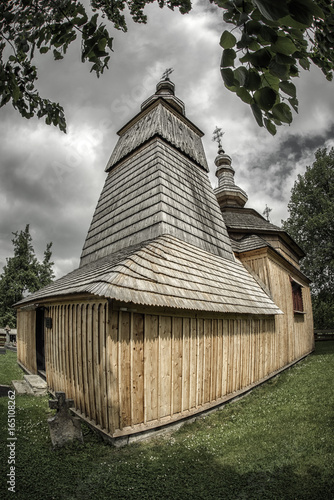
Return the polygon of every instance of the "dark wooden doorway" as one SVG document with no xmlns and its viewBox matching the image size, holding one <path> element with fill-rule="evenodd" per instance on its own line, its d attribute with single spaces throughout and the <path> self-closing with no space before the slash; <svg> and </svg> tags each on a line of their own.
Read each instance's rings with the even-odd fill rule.
<svg viewBox="0 0 334 500">
<path fill-rule="evenodd" d="M 44 372 L 45 370 L 45 336 L 44 313 L 44 308 L 36 308 L 36 346 L 37 366 L 37 370 Z"/>
</svg>

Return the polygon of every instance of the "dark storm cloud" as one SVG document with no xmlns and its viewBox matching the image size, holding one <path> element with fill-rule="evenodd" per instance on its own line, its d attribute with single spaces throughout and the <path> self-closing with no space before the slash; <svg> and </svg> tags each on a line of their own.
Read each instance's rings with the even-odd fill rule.
<svg viewBox="0 0 334 500">
<path fill-rule="evenodd" d="M 256 125 L 249 107 L 224 88 L 219 69 L 221 50 L 218 40 L 223 29 L 221 9 L 213 8 L 206 2 L 195 3 L 192 12 L 186 15 L 159 8 L 154 4 L 146 6 L 148 25 L 141 25 L 128 21 L 128 33 L 114 32 L 114 50 L 110 62 L 110 69 L 99 79 L 89 72 L 91 66 L 80 62 L 80 44 L 74 45 L 63 61 L 55 62 L 44 56 L 39 59 L 39 87 L 42 95 L 61 103 L 65 108 L 69 132 L 65 135 L 39 121 L 20 118 L 11 107 L 0 108 L 0 267 L 12 253 L 11 232 L 23 229 L 29 222 L 35 249 L 41 259 L 47 242 L 53 241 L 53 258 L 58 276 L 70 271 L 77 266 L 86 234 L 106 176 L 104 169 L 118 138 L 116 132 L 140 110 L 141 103 L 155 91 L 155 86 L 166 67 L 174 67 L 175 71 L 172 75 L 178 97 L 185 101 L 187 117 L 206 133 L 203 140 L 210 167 L 210 180 L 215 183 L 214 160 L 217 153 L 217 145 L 210 140 L 216 124 L 225 130 L 224 149 L 232 158 L 236 181 L 249 195 L 249 205 L 262 212 L 266 203 L 272 208 L 276 224 L 285 216 L 291 188 L 296 177 L 313 159 L 314 151 L 333 135 L 334 114 L 332 94 L 333 87 L 315 72 L 305 73 L 299 81 L 300 114 L 296 116 L 292 125 L 280 130 L 274 138 Z"/>
</svg>

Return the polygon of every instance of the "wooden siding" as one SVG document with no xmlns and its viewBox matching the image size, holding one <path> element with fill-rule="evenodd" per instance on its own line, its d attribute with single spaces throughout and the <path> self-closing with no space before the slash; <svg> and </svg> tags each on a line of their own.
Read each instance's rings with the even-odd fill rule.
<svg viewBox="0 0 334 500">
<path fill-rule="evenodd" d="M 302 355 L 307 350 L 311 351 L 314 347 L 313 321 L 311 297 L 309 285 L 306 279 L 303 281 L 300 272 L 294 272 L 292 266 L 288 268 L 284 265 L 282 260 L 265 250 L 264 252 L 245 253 L 240 259 L 255 272 L 271 292 L 273 299 L 283 312 L 285 314 L 275 317 L 276 327 L 278 334 L 280 361 L 282 365 L 288 364 Z M 292 290 L 290 277 L 303 285 L 302 294 L 304 309 L 303 313 L 294 313 Z"/>
<path fill-rule="evenodd" d="M 27 370 L 33 373 L 37 373 L 36 350 L 36 314 L 35 310 L 18 310 L 17 315 L 17 358 L 20 363 L 22 363 Z"/>
<path fill-rule="evenodd" d="M 46 366 L 47 382 L 51 391 L 65 391 L 67 397 L 74 398 L 76 411 L 93 424 L 113 437 L 130 434 L 178 420 L 218 404 L 235 392 L 253 385 L 284 366 L 287 362 L 310 352 L 311 348 L 301 329 L 297 341 L 275 330 L 275 317 L 213 317 L 190 314 L 182 316 L 158 313 L 153 310 L 143 312 L 120 309 L 103 300 L 88 301 L 48 304 L 49 314 L 52 319 L 52 329 L 45 329 Z M 21 362 L 26 365 L 24 357 L 30 354 L 20 346 Z M 32 313 L 22 312 L 19 318 L 28 317 L 32 320 Z"/>
<path fill-rule="evenodd" d="M 117 169 L 110 172 L 107 178 L 93 217 L 82 252 L 80 267 L 124 248 L 164 234 L 170 234 L 198 247 L 226 258 L 233 259 L 231 245 L 219 207 L 206 173 L 172 147 L 158 139 L 154 139 L 142 149 L 121 164 Z"/>
</svg>

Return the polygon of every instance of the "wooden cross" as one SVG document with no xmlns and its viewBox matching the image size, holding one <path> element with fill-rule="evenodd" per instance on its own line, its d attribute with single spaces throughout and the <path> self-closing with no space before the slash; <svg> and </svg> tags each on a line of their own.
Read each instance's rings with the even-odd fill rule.
<svg viewBox="0 0 334 500">
<path fill-rule="evenodd" d="M 74 400 L 72 399 L 66 399 L 66 396 L 64 392 L 56 392 L 56 399 L 54 400 L 49 400 L 49 407 L 52 409 L 56 409 L 58 413 L 59 412 L 67 412 L 70 408 L 74 406 Z"/>
<path fill-rule="evenodd" d="M 218 142 L 218 149 L 219 151 L 222 150 L 222 145 L 221 138 L 223 137 L 224 133 L 220 127 L 219 129 L 216 125 L 216 128 L 213 133 L 213 139 L 211 140 Z"/>
<path fill-rule="evenodd" d="M 169 75 L 175 70 L 172 68 L 167 68 L 163 74 L 162 77 L 163 80 L 169 80 Z"/>
</svg>

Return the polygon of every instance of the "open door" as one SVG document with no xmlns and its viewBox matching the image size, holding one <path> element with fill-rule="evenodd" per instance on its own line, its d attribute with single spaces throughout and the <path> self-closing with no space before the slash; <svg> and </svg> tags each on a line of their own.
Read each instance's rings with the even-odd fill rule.
<svg viewBox="0 0 334 500">
<path fill-rule="evenodd" d="M 36 345 L 37 367 L 37 371 L 45 372 L 45 336 L 44 313 L 44 308 L 36 308 Z M 42 375 L 46 375 L 43 372 Z"/>
</svg>

